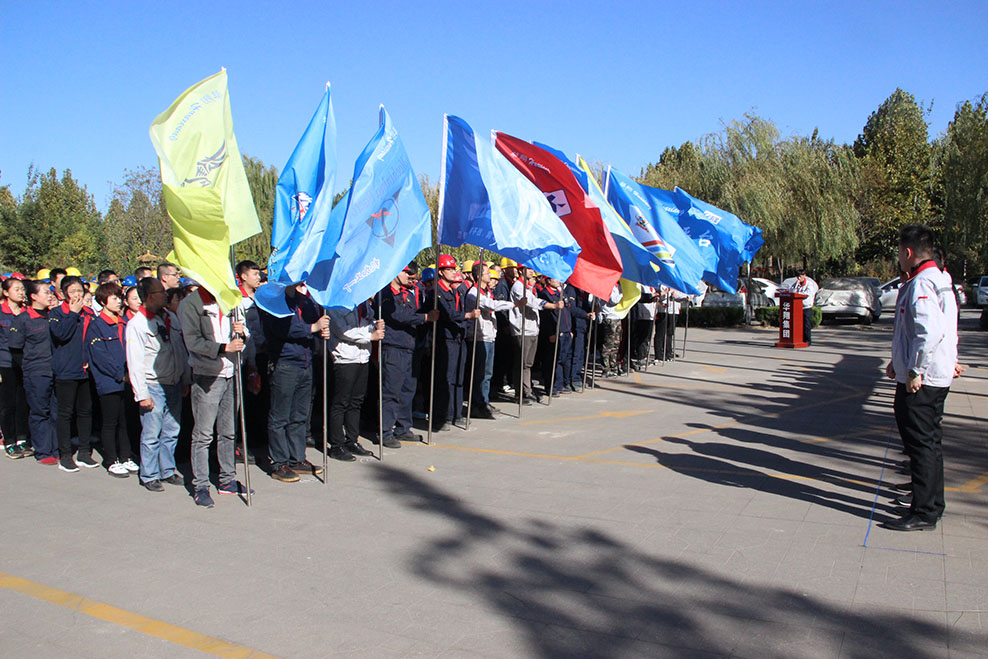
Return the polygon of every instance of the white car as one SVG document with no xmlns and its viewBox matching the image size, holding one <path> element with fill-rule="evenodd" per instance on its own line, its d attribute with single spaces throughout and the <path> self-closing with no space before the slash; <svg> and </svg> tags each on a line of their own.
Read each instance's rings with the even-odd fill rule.
<svg viewBox="0 0 988 659">
<path fill-rule="evenodd" d="M 780 285 L 768 279 L 756 277 L 752 277 L 752 290 L 751 294 L 753 307 L 768 306 L 778 306 L 778 292 L 780 289 Z"/>
<path fill-rule="evenodd" d="M 881 285 L 880 289 L 881 293 L 880 299 L 883 310 L 892 309 L 896 306 L 898 291 L 900 287 L 900 278 L 897 277 Z"/>
<path fill-rule="evenodd" d="M 978 284 L 974 287 L 974 291 L 976 300 L 975 301 L 977 306 L 982 308 L 988 306 L 988 276 L 982 276 Z"/>
<path fill-rule="evenodd" d="M 822 285 L 816 295 L 815 305 L 821 308 L 824 319 L 855 318 L 866 324 L 870 324 L 880 317 L 882 309 L 877 288 L 865 278 L 851 277 L 843 277 L 826 280 Z"/>
</svg>

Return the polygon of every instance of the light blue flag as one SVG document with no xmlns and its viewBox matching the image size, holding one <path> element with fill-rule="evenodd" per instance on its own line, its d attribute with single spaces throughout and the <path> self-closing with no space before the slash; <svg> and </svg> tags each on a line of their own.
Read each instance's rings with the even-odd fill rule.
<svg viewBox="0 0 988 659">
<path fill-rule="evenodd" d="M 568 159 L 565 153 L 547 145 L 536 142 L 534 144 L 554 155 L 568 167 L 590 199 L 599 209 L 604 223 L 614 240 L 622 260 L 623 270 L 621 278 L 648 286 L 656 287 L 661 283 L 657 270 L 658 262 L 646 248 L 636 239 L 628 225 L 606 200 L 602 191 L 583 160 L 577 155 L 579 165 Z"/>
<path fill-rule="evenodd" d="M 695 244 L 679 225 L 677 220 L 679 212 L 669 192 L 637 183 L 609 167 L 607 175 L 607 199 L 613 207 L 627 222 L 635 238 L 656 257 L 660 264 L 659 280 L 662 284 L 686 294 L 695 295 L 700 293 L 698 286 L 704 272 L 704 260 Z"/>
<path fill-rule="evenodd" d="M 342 223 L 334 223 L 331 215 L 337 163 L 336 128 L 330 89 L 328 83 L 325 94 L 278 180 L 272 234 L 272 251 L 268 264 L 268 275 L 271 282 L 293 283 L 305 280 L 313 268 L 323 242 L 330 242 L 335 246 L 339 239 Z"/>
<path fill-rule="evenodd" d="M 704 278 L 727 292 L 735 293 L 740 265 L 745 261 L 750 259 L 761 245 L 754 236 L 754 228 L 740 220 L 737 216 L 696 198 L 677 187 L 673 193 L 676 204 L 680 211 L 679 222 L 683 228 L 700 246 L 708 260 L 708 274 Z"/>
<path fill-rule="evenodd" d="M 355 163 L 352 186 L 334 208 L 330 226 L 338 222 L 343 226 L 339 242 L 324 241 L 317 257 L 317 262 L 305 280 L 309 293 L 322 307 L 351 309 L 372 297 L 400 273 L 420 251 L 431 244 L 431 214 L 402 142 L 385 109 L 380 107 L 380 126 Z"/>
<path fill-rule="evenodd" d="M 468 244 L 490 250 L 557 280 L 564 281 L 571 275 L 580 251 L 579 245 L 553 210 L 544 194 L 487 141 L 477 137 L 470 126 L 460 118 L 447 115 L 444 119 L 444 150 L 438 232 L 440 243 L 453 247 Z"/>
</svg>

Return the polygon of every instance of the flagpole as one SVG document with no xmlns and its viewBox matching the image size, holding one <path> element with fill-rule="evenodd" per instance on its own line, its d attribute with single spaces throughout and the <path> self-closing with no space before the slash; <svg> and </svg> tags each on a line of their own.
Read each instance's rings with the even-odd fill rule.
<svg viewBox="0 0 988 659">
<path fill-rule="evenodd" d="M 558 350 L 559 344 L 562 309 L 559 309 L 557 318 L 555 334 L 555 342 L 551 373 L 550 377 L 547 406 L 551 404 L 554 388 L 554 384 L 558 358 Z M 560 297 L 562 300 L 562 290 L 560 290 Z"/>
<path fill-rule="evenodd" d="M 691 305 L 692 300 L 687 298 L 686 307 L 686 312 L 684 333 L 683 344 L 683 349 L 682 356 L 685 357 L 686 353 L 686 343 L 688 331 L 689 323 L 689 309 Z"/>
<path fill-rule="evenodd" d="M 587 344 L 585 351 L 585 359 L 584 372 L 581 389 L 581 394 L 585 391 L 587 382 L 590 359 L 590 354 L 591 344 L 593 340 L 594 328 L 594 319 L 588 318 Z"/>
<path fill-rule="evenodd" d="M 523 304 L 521 308 L 522 318 L 520 334 L 519 359 L 519 374 L 517 394 L 518 394 L 518 417 L 520 420 L 522 415 L 523 395 L 523 379 L 525 348 L 525 332 L 527 304 L 527 288 L 525 279 L 519 278 L 522 288 L 522 298 Z"/>
<path fill-rule="evenodd" d="M 593 355 L 591 363 L 591 387 L 592 389 L 596 387 L 596 366 L 597 348 L 596 343 L 599 338 L 599 335 L 594 338 L 592 343 Z M 594 320 L 597 321 L 596 317 L 599 311 L 599 302 L 595 299 L 594 309 L 595 316 Z"/>
<path fill-rule="evenodd" d="M 237 351 L 236 356 L 236 366 L 234 372 L 234 393 L 237 404 L 238 418 L 240 426 L 244 467 L 244 483 L 246 491 L 246 503 L 249 508 L 252 504 L 249 471 L 244 403 L 244 398 L 242 376 L 242 351 Z M 231 262 L 235 273 L 236 263 L 235 248 L 232 243 L 230 249 Z M 245 322 L 240 319 L 241 308 L 239 304 L 234 310 L 234 319 L 238 322 Z"/>
<path fill-rule="evenodd" d="M 653 349 L 655 327 L 656 323 L 656 312 L 652 312 L 650 328 L 645 361 L 645 372 L 648 372 L 648 369 Z"/>
<path fill-rule="evenodd" d="M 438 313 L 436 319 L 432 323 L 431 357 L 430 368 L 428 417 L 427 421 L 428 425 L 427 438 L 426 444 L 431 445 L 432 441 L 434 417 L 435 370 L 436 352 L 438 324 Z M 438 290 L 439 282 L 438 267 L 439 259 L 438 244 L 434 244 L 434 250 L 436 258 L 436 277 L 433 284 L 433 297 L 434 303 L 433 310 L 438 310 Z"/>
<path fill-rule="evenodd" d="M 322 406 L 323 472 L 323 481 L 324 485 L 328 485 L 328 380 L 327 376 L 328 372 L 328 339 L 323 337 L 322 344 Z M 326 310 L 323 308 L 323 316 L 327 315 Z"/>
<path fill-rule="evenodd" d="M 464 430 L 469 430 L 472 410 L 472 399 L 474 388 L 473 384 L 475 379 L 476 349 L 478 330 L 480 319 L 479 317 L 474 319 L 473 341 L 471 351 L 471 356 L 469 377 L 470 378 L 467 401 L 468 405 Z M 480 306 L 480 295 L 481 297 L 480 282 L 474 282 L 477 290 L 475 309 L 479 310 Z M 479 251 L 478 262 L 483 262 L 483 247 Z M 481 282 L 484 270 L 482 266 L 481 273 Z"/>
<path fill-rule="evenodd" d="M 383 462 L 383 366 L 383 352 L 384 348 L 383 339 L 378 339 L 378 391 L 379 401 L 378 410 L 379 432 L 379 461 Z M 379 291 L 377 295 L 377 301 L 378 313 L 381 314 L 382 305 L 381 304 L 381 292 Z"/>
<path fill-rule="evenodd" d="M 663 339 L 662 362 L 663 367 L 666 361 L 668 333 L 669 311 L 669 292 L 667 291 L 665 295 L 664 305 L 665 307 L 665 323 L 663 329 Z"/>
<path fill-rule="evenodd" d="M 607 172 L 605 175 L 604 188 L 604 196 L 606 200 L 608 194 L 609 188 L 609 184 L 611 167 L 612 166 L 608 165 Z"/>
<path fill-rule="evenodd" d="M 629 378 L 632 372 L 631 367 L 631 333 L 632 325 L 630 309 L 626 318 L 625 326 L 626 330 L 626 374 Z"/>
</svg>

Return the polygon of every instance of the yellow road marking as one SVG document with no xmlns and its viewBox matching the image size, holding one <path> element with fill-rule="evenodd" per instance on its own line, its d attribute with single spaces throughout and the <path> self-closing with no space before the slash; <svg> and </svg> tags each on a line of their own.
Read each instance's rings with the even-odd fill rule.
<svg viewBox="0 0 988 659">
<path fill-rule="evenodd" d="M 233 643 L 211 637 L 161 621 L 146 617 L 117 607 L 0 572 L 0 587 L 66 608 L 72 609 L 93 617 L 189 648 L 228 659 L 270 658 L 275 656 Z"/>
<path fill-rule="evenodd" d="M 712 372 L 720 374 L 726 373 L 727 368 L 723 367 L 717 367 L 708 365 L 704 365 L 703 368 Z"/>
<path fill-rule="evenodd" d="M 644 384 L 640 375 L 637 371 L 633 371 L 632 373 L 634 381 L 638 384 Z"/>
<path fill-rule="evenodd" d="M 985 484 L 988 484 L 988 472 L 987 472 L 963 484 L 958 490 L 959 491 L 967 493 L 978 493 Z M 950 487 L 945 489 L 951 489 Z"/>
</svg>

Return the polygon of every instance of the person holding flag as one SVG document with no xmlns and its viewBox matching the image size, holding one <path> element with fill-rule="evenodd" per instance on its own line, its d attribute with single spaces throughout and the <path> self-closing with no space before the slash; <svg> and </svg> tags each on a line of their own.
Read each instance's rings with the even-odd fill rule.
<svg viewBox="0 0 988 659">
<path fill-rule="evenodd" d="M 495 319 L 495 313 L 508 311 L 521 303 L 495 299 L 490 292 L 491 270 L 485 263 L 478 261 L 473 265 L 471 275 L 475 283 L 467 293 L 466 308 L 471 311 L 480 309 L 480 316 L 468 324 L 466 337 L 472 342 L 471 349 L 474 355 L 474 370 L 469 379 L 472 390 L 472 402 L 471 417 L 493 419 L 495 409 L 490 405 L 490 386 L 494 365 L 495 346 L 498 334 L 498 329 Z"/>
<path fill-rule="evenodd" d="M 514 381 L 520 384 L 520 390 L 516 393 L 524 405 L 530 405 L 534 402 L 541 402 L 541 397 L 532 390 L 531 370 L 535 360 L 540 329 L 540 310 L 562 309 L 563 301 L 548 302 L 538 297 L 534 289 L 538 273 L 530 268 L 519 266 L 519 275 L 511 290 L 511 299 L 514 304 L 509 313 L 510 328 L 515 350 L 519 358 L 515 363 Z"/>
</svg>

